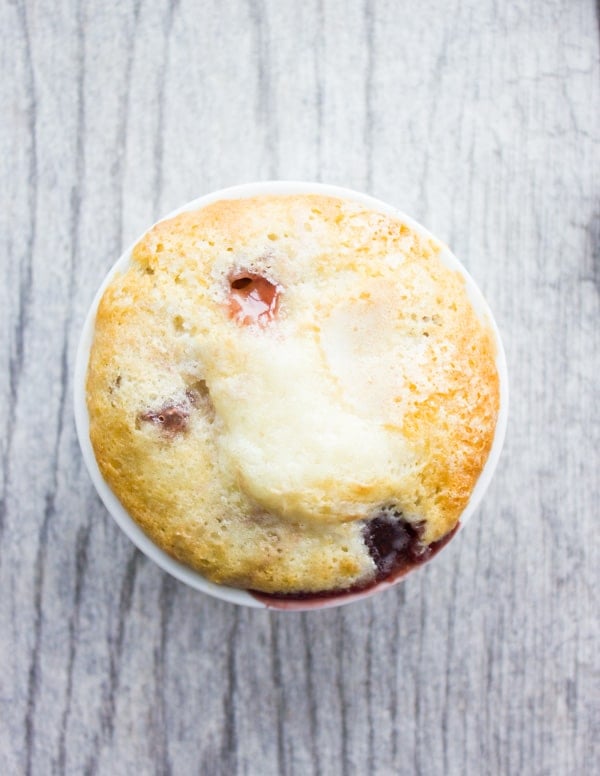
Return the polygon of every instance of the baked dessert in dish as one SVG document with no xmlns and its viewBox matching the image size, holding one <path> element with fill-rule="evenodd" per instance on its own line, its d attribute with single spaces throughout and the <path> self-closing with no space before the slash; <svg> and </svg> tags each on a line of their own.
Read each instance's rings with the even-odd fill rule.
<svg viewBox="0 0 600 776">
<path fill-rule="evenodd" d="M 222 200 L 157 224 L 135 245 L 128 270 L 111 278 L 98 307 L 86 385 L 91 441 L 101 474 L 130 515 L 162 550 L 215 582 L 283 597 L 361 589 L 426 559 L 454 532 L 492 447 L 499 406 L 499 384 L 493 331 L 472 306 L 463 276 L 443 261 L 443 245 L 416 232 L 400 219 L 342 198 L 297 193 Z"/>
</svg>

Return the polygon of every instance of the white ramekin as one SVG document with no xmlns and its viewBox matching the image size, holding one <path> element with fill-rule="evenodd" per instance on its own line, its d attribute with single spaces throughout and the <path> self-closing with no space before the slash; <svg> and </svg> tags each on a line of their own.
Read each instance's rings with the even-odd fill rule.
<svg viewBox="0 0 600 776">
<path fill-rule="evenodd" d="M 246 591 L 212 583 L 197 572 L 175 560 L 153 543 L 129 515 L 103 478 L 99 470 L 89 437 L 89 423 L 85 391 L 86 375 L 98 304 L 105 289 L 115 274 L 127 268 L 135 241 L 122 255 L 109 271 L 97 293 L 85 321 L 77 353 L 74 377 L 74 396 L 76 428 L 84 460 L 92 480 L 106 508 L 123 531 L 144 554 L 177 579 L 202 592 L 232 603 L 258 608 L 311 610 L 343 605 L 364 598 L 398 583 L 419 566 L 392 582 L 384 582 L 360 592 L 320 599 L 295 601 L 292 605 L 267 604 Z M 276 194 L 283 195 L 313 193 L 341 198 L 359 203 L 380 212 L 396 216 L 421 235 L 440 243 L 425 228 L 392 206 L 365 194 L 341 187 L 311 182 L 268 181 L 238 185 L 193 200 L 165 217 L 169 218 L 182 212 L 197 210 L 217 200 L 245 198 L 258 195 Z M 500 335 L 490 309 L 469 273 L 447 247 L 442 245 L 441 257 L 448 266 L 458 271 L 464 276 L 471 302 L 478 313 L 488 320 L 495 337 L 497 353 L 497 365 L 500 382 L 500 409 L 492 449 L 467 506 L 461 515 L 460 524 L 461 529 L 480 503 L 490 482 L 499 459 L 505 436 L 508 412 L 508 379 L 505 355 Z"/>
</svg>

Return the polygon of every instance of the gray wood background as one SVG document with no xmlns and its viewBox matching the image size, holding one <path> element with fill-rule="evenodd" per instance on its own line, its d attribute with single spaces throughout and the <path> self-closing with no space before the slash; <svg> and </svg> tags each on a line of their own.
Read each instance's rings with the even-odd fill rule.
<svg viewBox="0 0 600 776">
<path fill-rule="evenodd" d="M 597 9 L 591 0 L 358 0 L 54 2 L 0 2 L 2 77 L 0 84 L 1 245 L 0 332 L 0 774 L 234 774 L 363 775 L 597 774 L 600 770 L 599 515 L 600 78 Z M 173 581 L 133 548 L 103 509 L 84 470 L 74 430 L 71 385 L 76 344 L 83 318 L 99 283 L 122 249 L 160 215 L 200 194 L 237 182 L 270 178 L 315 179 L 360 188 L 403 207 L 453 247 L 486 292 L 505 337 L 512 387 L 511 417 L 504 455 L 485 504 L 464 533 L 430 566 L 393 591 L 344 609 L 299 615 L 257 612 L 214 601 Z"/>
</svg>

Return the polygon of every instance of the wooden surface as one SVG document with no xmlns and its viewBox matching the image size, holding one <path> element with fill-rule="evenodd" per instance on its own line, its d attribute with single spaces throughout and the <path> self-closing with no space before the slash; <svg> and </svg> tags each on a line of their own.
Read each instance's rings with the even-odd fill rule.
<svg viewBox="0 0 600 776">
<path fill-rule="evenodd" d="M 0 290 L 1 481 L 0 524 L 0 774 L 297 774 L 550 775 L 598 773 L 600 756 L 599 575 L 599 478 L 600 106 L 597 8 L 584 0 L 235 1 L 86 3 L 3 0 L 0 11 L 3 77 L 0 83 L 1 247 L 3 281 Z M 101 506 L 82 464 L 73 423 L 71 375 L 80 327 L 98 284 L 123 248 L 156 218 L 197 195 L 234 183 L 267 178 L 314 179 L 360 188 L 403 207 L 453 247 L 486 292 L 504 335 L 512 385 L 511 419 L 504 454 L 485 503 L 464 533 L 430 566 L 393 591 L 344 609 L 300 615 L 250 611 L 209 599 L 173 581 L 132 547 Z"/>
</svg>

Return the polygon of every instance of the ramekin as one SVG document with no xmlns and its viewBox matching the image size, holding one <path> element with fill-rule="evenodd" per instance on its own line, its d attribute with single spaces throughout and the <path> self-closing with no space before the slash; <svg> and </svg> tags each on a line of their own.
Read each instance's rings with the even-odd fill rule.
<svg viewBox="0 0 600 776">
<path fill-rule="evenodd" d="M 111 268 L 100 287 L 88 312 L 78 346 L 74 375 L 74 405 L 76 428 L 84 460 L 90 476 L 100 497 L 108 511 L 122 530 L 139 549 L 165 571 L 193 588 L 216 598 L 236 604 L 257 608 L 303 611 L 335 607 L 366 598 L 399 583 L 426 563 L 415 567 L 391 582 L 384 581 L 359 592 L 290 601 L 273 599 L 266 602 L 247 591 L 213 583 L 194 570 L 178 562 L 153 543 L 126 511 L 100 473 L 89 437 L 89 420 L 86 402 L 86 376 L 98 305 L 105 290 L 115 274 L 126 269 L 130 261 L 132 250 L 141 235 L 121 256 Z M 460 517 L 459 532 L 478 507 L 489 485 L 497 465 L 505 437 L 508 413 L 508 378 L 505 354 L 499 331 L 490 309 L 472 277 L 449 249 L 417 222 L 391 205 L 363 193 L 341 187 L 313 182 L 265 181 L 234 186 L 211 193 L 191 201 L 166 216 L 170 218 L 182 212 L 198 210 L 216 201 L 224 199 L 238 199 L 261 195 L 317 194 L 336 197 L 356 202 L 374 210 L 397 217 L 422 236 L 433 240 L 442 247 L 440 256 L 446 265 L 460 272 L 464 278 L 470 299 L 476 311 L 488 321 L 495 339 L 497 368 L 500 386 L 500 408 L 491 451 L 466 507 Z"/>
</svg>

